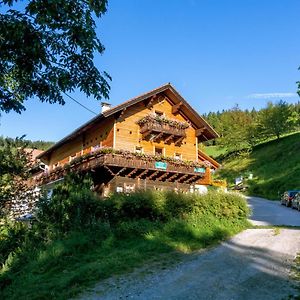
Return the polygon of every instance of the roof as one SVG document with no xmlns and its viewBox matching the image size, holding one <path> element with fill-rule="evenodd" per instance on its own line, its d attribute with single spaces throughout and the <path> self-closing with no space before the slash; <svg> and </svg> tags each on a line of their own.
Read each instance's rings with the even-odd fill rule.
<svg viewBox="0 0 300 300">
<path fill-rule="evenodd" d="M 59 141 L 47 150 L 38 156 L 38 158 L 44 157 L 49 154 L 56 149 L 67 142 L 86 131 L 100 121 L 109 117 L 127 108 L 158 94 L 163 93 L 167 96 L 169 100 L 173 102 L 174 105 L 181 103 L 180 112 L 189 118 L 196 128 L 204 130 L 203 132 L 206 140 L 210 140 L 219 136 L 217 132 L 192 108 L 189 104 L 175 89 L 170 83 L 161 86 L 148 92 L 124 102 L 116 106 L 109 109 L 93 118 Z"/>
<path fill-rule="evenodd" d="M 35 162 L 36 161 L 38 156 L 42 154 L 44 151 L 39 149 L 29 148 L 25 148 L 24 151 L 31 156 L 30 157 L 31 162 Z"/>
<path fill-rule="evenodd" d="M 202 161 L 206 161 L 210 162 L 210 163 L 214 169 L 216 169 L 220 167 L 220 164 L 212 158 L 202 151 L 200 150 L 198 150 L 198 156 Z"/>
</svg>

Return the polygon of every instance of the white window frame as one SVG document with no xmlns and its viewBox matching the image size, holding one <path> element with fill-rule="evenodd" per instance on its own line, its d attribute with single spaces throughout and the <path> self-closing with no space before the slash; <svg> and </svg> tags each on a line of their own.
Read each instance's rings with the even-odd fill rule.
<svg viewBox="0 0 300 300">
<path fill-rule="evenodd" d="M 144 148 L 141 146 L 135 146 L 135 150 L 134 148 L 135 153 L 139 154 L 143 154 L 144 152 Z M 140 148 L 140 150 L 136 149 L 139 148 Z"/>
<path fill-rule="evenodd" d="M 182 160 L 182 154 L 177 152 L 175 152 L 174 155 L 174 159 L 181 160 Z M 178 157 L 179 155 L 179 159 Z"/>
</svg>

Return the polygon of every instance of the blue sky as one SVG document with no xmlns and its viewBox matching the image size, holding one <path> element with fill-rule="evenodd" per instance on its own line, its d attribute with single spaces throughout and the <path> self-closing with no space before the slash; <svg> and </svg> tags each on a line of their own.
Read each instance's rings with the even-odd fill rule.
<svg viewBox="0 0 300 300">
<path fill-rule="evenodd" d="M 300 80 L 300 22 L 299 18 L 300 0 L 171 0 L 111 0 L 106 15 L 97 21 L 98 34 L 106 49 L 104 55 L 95 57 L 98 68 L 107 71 L 112 77 L 110 99 L 110 104 L 115 105 L 170 81 L 186 100 L 200 113 L 230 108 L 237 104 L 242 108 L 263 107 L 269 101 L 277 101 L 281 99 L 293 103 L 298 101 L 296 81 Z M 0 135 L 15 137 L 26 134 L 27 138 L 35 140 L 39 139 L 57 141 L 94 116 L 67 98 L 65 106 L 41 103 L 34 99 L 27 101 L 26 106 L 27 110 L 20 115 L 13 112 L 2 114 L 0 121 Z M 95 112 L 100 111 L 100 103 L 76 91 L 72 96 Z"/>
</svg>

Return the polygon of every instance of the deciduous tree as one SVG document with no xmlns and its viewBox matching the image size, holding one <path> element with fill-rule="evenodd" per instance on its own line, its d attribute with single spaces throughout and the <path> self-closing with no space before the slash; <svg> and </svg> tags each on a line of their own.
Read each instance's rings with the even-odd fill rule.
<svg viewBox="0 0 300 300">
<path fill-rule="evenodd" d="M 8 112 L 13 110 L 19 113 L 25 109 L 24 101 L 34 96 L 44 102 L 64 104 L 63 93 L 73 91 L 78 88 L 88 96 L 93 96 L 97 99 L 107 98 L 110 87 L 108 83 L 110 76 L 105 72 L 100 72 L 96 67 L 93 61 L 95 53 L 103 53 L 104 47 L 96 35 L 96 26 L 93 16 L 100 17 L 107 11 L 107 0 L 32 0 L 23 2 L 18 0 L 2 0 L 0 4 L 3 9 L 7 8 L 5 13 L 0 14 L 0 111 Z"/>
<path fill-rule="evenodd" d="M 262 129 L 262 133 L 268 136 L 276 136 L 278 140 L 282 134 L 288 132 L 293 126 L 290 119 L 292 114 L 291 106 L 286 102 L 282 100 L 275 104 L 271 103 L 273 102 L 268 103 L 267 108 L 260 110 L 260 124 Z"/>
</svg>

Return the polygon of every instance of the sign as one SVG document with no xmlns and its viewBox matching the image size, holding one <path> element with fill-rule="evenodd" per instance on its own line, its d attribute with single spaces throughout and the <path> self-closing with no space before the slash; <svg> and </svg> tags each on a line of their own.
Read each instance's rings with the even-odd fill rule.
<svg viewBox="0 0 300 300">
<path fill-rule="evenodd" d="M 194 172 L 199 173 L 205 173 L 205 168 L 201 167 L 195 167 L 194 170 Z"/>
<path fill-rule="evenodd" d="M 167 169 L 167 163 L 165 162 L 155 162 L 155 168 L 165 170 Z"/>
<path fill-rule="evenodd" d="M 239 184 L 243 183 L 243 177 L 241 176 L 236 178 L 235 179 L 235 185 L 239 185 Z"/>
</svg>

